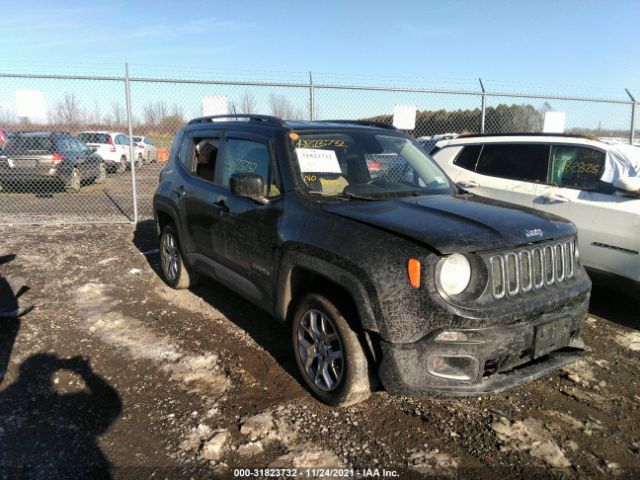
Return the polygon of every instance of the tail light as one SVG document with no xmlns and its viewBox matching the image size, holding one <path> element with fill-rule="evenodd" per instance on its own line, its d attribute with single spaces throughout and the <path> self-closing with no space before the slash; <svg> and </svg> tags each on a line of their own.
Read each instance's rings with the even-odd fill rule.
<svg viewBox="0 0 640 480">
<path fill-rule="evenodd" d="M 51 164 L 53 166 L 57 166 L 58 164 L 64 160 L 64 156 L 62 153 L 58 152 L 54 152 L 52 155 Z"/>
<path fill-rule="evenodd" d="M 377 171 L 380 170 L 381 166 L 381 163 L 379 162 L 369 162 L 368 165 L 369 170 Z"/>
<path fill-rule="evenodd" d="M 110 150 L 111 152 L 115 152 L 116 150 L 116 148 L 113 142 L 111 135 L 109 135 L 108 138 L 108 143 L 110 146 Z"/>
</svg>

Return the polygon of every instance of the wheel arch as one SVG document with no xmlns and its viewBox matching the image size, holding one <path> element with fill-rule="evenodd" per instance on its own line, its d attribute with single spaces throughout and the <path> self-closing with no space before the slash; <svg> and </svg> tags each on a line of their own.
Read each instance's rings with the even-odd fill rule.
<svg viewBox="0 0 640 480">
<path fill-rule="evenodd" d="M 356 332 L 363 334 L 363 340 L 367 347 L 368 352 L 375 361 L 379 358 L 378 345 L 378 326 L 370 298 L 365 287 L 355 274 L 328 261 L 309 255 L 298 252 L 290 252 L 284 255 L 281 263 L 277 285 L 277 295 L 275 305 L 275 316 L 289 324 L 291 323 L 297 301 L 306 293 L 317 293 L 325 295 L 329 299 L 335 302 L 349 321 L 353 322 L 352 326 Z"/>
</svg>

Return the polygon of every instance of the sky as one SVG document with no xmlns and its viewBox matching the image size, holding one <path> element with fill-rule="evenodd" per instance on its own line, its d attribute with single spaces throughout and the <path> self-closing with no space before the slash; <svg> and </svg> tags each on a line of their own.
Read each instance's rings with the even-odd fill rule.
<svg viewBox="0 0 640 480">
<path fill-rule="evenodd" d="M 487 88 L 500 91 L 549 92 L 626 99 L 625 87 L 640 99 L 640 1 L 543 0 L 525 1 L 397 0 L 393 2 L 351 0 L 303 2 L 299 1 L 128 1 L 93 2 L 69 0 L 52 2 L 24 1 L 0 1 L 0 71 L 32 71 L 121 74 L 124 62 L 129 62 L 132 73 L 161 75 L 305 80 L 310 70 L 320 82 L 392 84 L 444 88 L 478 89 L 477 78 L 481 76 Z"/>
</svg>

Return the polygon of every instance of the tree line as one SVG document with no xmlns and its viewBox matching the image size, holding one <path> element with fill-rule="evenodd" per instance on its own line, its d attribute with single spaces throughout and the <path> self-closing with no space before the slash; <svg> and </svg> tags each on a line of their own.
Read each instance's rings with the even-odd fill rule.
<svg viewBox="0 0 640 480">
<path fill-rule="evenodd" d="M 481 116 L 481 109 L 470 109 L 446 110 L 442 109 L 418 111 L 416 117 L 416 126 L 413 133 L 416 137 L 421 136 L 434 135 L 446 133 L 476 133 L 480 132 Z M 495 107 L 487 107 L 485 115 L 485 133 L 516 132 L 541 132 L 543 123 L 544 110 L 537 110 L 533 105 L 501 104 Z M 392 115 L 380 115 L 364 119 L 370 121 L 375 121 L 390 124 L 392 123 Z"/>
</svg>

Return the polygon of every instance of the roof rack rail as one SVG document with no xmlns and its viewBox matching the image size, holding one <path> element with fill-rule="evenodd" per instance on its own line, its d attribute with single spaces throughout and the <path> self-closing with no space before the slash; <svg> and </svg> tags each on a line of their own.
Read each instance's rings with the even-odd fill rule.
<svg viewBox="0 0 640 480">
<path fill-rule="evenodd" d="M 278 117 L 266 115 L 254 114 L 228 114 L 226 115 L 218 115 L 206 116 L 193 119 L 188 122 L 189 125 L 200 123 L 212 122 L 212 121 L 224 119 L 239 120 L 244 120 L 250 122 L 267 124 L 282 127 L 287 127 L 287 124 L 283 120 Z"/>
<path fill-rule="evenodd" d="M 494 133 L 472 134 L 461 134 L 458 138 L 488 137 L 499 136 L 540 136 L 563 137 L 575 137 L 589 139 L 593 139 L 594 137 L 587 135 L 583 134 L 565 133 L 555 133 L 533 132 L 508 132 L 504 133 Z"/>
<path fill-rule="evenodd" d="M 392 125 L 386 123 L 374 121 L 362 120 L 321 120 L 321 122 L 331 123 L 348 124 L 352 124 L 364 126 L 368 126 L 388 129 L 393 130 L 397 130 L 397 128 Z"/>
</svg>

